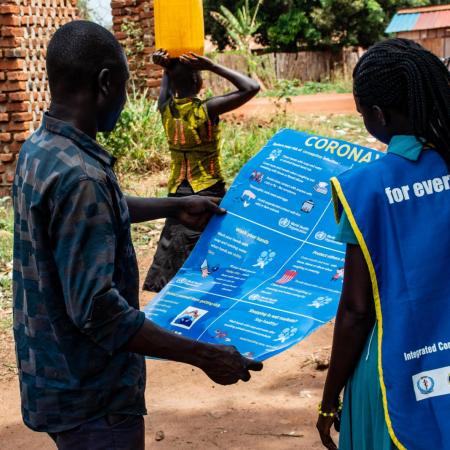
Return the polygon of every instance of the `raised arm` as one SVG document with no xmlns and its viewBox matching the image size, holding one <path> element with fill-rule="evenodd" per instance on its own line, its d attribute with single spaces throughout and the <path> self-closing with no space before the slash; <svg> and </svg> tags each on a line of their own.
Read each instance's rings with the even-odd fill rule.
<svg viewBox="0 0 450 450">
<path fill-rule="evenodd" d="M 158 65 L 164 69 L 163 77 L 161 81 L 159 98 L 158 99 L 158 108 L 161 112 L 163 106 L 165 105 L 170 98 L 172 94 L 170 84 L 170 78 L 167 71 L 169 66 L 169 54 L 164 49 L 158 49 L 153 55 L 153 60 L 154 64 Z"/>
<path fill-rule="evenodd" d="M 347 245 L 344 285 L 335 324 L 331 359 L 323 395 L 322 406 L 322 412 L 336 412 L 339 406 L 339 396 L 347 381 L 353 372 L 360 358 L 369 334 L 375 323 L 375 317 L 374 304 L 370 276 L 361 248 L 357 245 Z M 320 416 L 317 426 L 324 446 L 330 450 L 337 449 L 330 436 L 330 429 L 334 422 L 338 425 L 333 417 L 326 417 Z"/>
<path fill-rule="evenodd" d="M 209 116 L 212 120 L 217 119 L 220 115 L 236 109 L 249 101 L 259 92 L 260 88 L 259 84 L 254 80 L 236 71 L 232 70 L 220 65 L 216 64 L 207 58 L 194 54 L 180 56 L 180 61 L 196 70 L 208 70 L 230 81 L 237 89 L 237 90 L 225 95 L 214 97 L 207 101 L 206 105 Z"/>
</svg>

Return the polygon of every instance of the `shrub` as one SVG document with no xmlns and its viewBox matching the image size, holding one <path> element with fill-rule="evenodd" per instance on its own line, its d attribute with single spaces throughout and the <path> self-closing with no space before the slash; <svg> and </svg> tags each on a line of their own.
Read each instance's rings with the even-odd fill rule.
<svg viewBox="0 0 450 450">
<path fill-rule="evenodd" d="M 99 134 L 98 141 L 102 145 L 118 159 L 116 170 L 121 174 L 130 172 L 143 173 L 150 171 L 157 171 L 167 167 L 169 160 L 168 147 L 156 102 L 148 98 L 147 92 L 140 94 L 133 90 L 129 96 L 127 104 L 113 132 Z"/>
</svg>

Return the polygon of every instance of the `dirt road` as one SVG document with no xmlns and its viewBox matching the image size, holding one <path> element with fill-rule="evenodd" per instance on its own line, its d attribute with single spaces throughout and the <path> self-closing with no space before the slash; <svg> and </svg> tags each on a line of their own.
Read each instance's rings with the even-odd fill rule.
<svg viewBox="0 0 450 450">
<path fill-rule="evenodd" d="M 327 326 L 293 349 L 266 362 L 265 369 L 248 383 L 230 387 L 215 386 L 199 370 L 173 363 L 154 361 L 147 362 L 148 381 L 146 398 L 149 414 L 146 418 L 146 448 L 164 450 L 208 450 L 212 449 L 241 450 L 286 450 L 295 449 L 308 450 L 321 448 L 315 429 L 316 409 L 324 379 L 324 372 L 316 371 L 312 358 L 313 353 L 330 345 L 331 327 Z M 0 449 L 5 450 L 45 450 L 56 448 L 45 434 L 31 432 L 22 424 L 19 408 L 19 395 L 16 380 L 0 384 Z M 164 439 L 159 441 L 154 440 L 160 430 L 164 433 Z"/>
<path fill-rule="evenodd" d="M 326 372 L 316 369 L 329 355 L 333 326 L 327 325 L 292 349 L 267 361 L 263 372 L 255 374 L 250 382 L 228 387 L 215 386 L 201 371 L 179 364 L 163 361 L 147 361 L 147 372 L 148 377 L 146 395 L 148 414 L 145 420 L 146 428 L 146 448 L 161 450 L 208 450 L 212 449 L 235 450 L 310 450 L 322 448 L 315 429 L 316 413 Z M 20 399 L 16 377 L 0 380 L 0 450 L 54 450 L 55 446 L 45 434 L 32 432 L 23 425 L 20 412 Z M 148 251 L 138 253 L 142 279 L 152 258 Z M 141 293 L 141 305 L 147 304 L 152 298 L 151 294 Z"/>
<path fill-rule="evenodd" d="M 311 95 L 292 97 L 290 103 L 283 100 L 278 101 L 274 98 L 263 98 L 259 97 L 251 101 L 231 114 L 235 116 L 256 117 L 269 117 L 274 114 L 286 110 L 287 113 L 306 114 L 356 114 L 357 112 L 352 94 L 317 94 Z"/>
</svg>

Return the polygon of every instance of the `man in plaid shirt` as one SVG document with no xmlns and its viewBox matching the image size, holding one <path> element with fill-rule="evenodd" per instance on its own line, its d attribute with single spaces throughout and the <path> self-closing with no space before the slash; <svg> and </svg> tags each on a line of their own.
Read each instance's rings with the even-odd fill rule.
<svg viewBox="0 0 450 450">
<path fill-rule="evenodd" d="M 232 347 L 218 346 L 192 341 L 173 334 L 148 321 L 139 309 L 139 284 L 137 263 L 130 233 L 130 223 L 165 217 L 174 217 L 192 227 L 203 228 L 213 213 L 224 213 L 212 199 L 198 197 L 158 199 L 131 198 L 123 195 L 113 170 L 114 158 L 95 141 L 97 131 L 112 131 L 125 104 L 128 69 L 123 50 L 111 33 L 96 24 L 77 20 L 60 28 L 50 42 L 47 54 L 47 69 L 52 99 L 49 112 L 45 114 L 41 126 L 25 143 L 20 153 L 13 190 L 15 214 L 14 250 L 14 326 L 24 422 L 33 430 L 48 432 L 61 450 L 144 449 L 145 379 L 145 355 L 174 360 L 198 366 L 213 380 L 223 385 L 250 379 L 250 370 L 261 370 L 261 364 L 245 359 Z"/>
</svg>

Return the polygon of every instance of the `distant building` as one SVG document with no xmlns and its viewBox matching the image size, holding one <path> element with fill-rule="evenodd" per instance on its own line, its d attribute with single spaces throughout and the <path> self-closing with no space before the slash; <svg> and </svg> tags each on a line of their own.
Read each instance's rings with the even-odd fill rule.
<svg viewBox="0 0 450 450">
<path fill-rule="evenodd" d="M 386 30 L 386 33 L 394 33 L 397 37 L 415 40 L 426 48 L 442 58 L 450 57 L 450 4 L 415 8 L 399 10 L 390 23 Z"/>
</svg>

